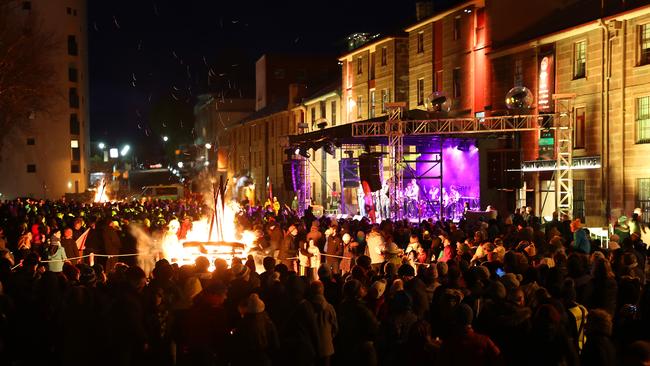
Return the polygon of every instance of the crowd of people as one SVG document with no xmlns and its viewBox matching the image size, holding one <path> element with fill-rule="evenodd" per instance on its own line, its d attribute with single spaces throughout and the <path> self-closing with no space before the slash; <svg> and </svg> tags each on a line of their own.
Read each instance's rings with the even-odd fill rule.
<svg viewBox="0 0 650 366">
<path fill-rule="evenodd" d="M 135 257 L 99 257 L 91 266 L 84 254 L 117 255 L 138 253 L 138 231 L 153 238 L 163 234 L 173 220 L 179 223 L 176 235 L 181 239 L 195 219 L 210 212 L 199 201 L 89 204 L 25 200 L 0 202 L 0 364 L 102 365 L 392 365 L 400 363 L 442 365 L 645 365 L 650 362 L 650 295 L 646 281 L 648 249 L 641 239 L 644 226 L 636 215 L 617 222 L 615 233 L 605 245 L 592 240 L 580 221 L 562 217 L 543 224 L 528 209 L 475 222 L 396 221 L 373 224 L 366 220 L 316 218 L 308 208 L 301 217 L 289 209 L 244 207 L 235 225 L 257 233 L 256 246 L 247 258 L 209 260 L 199 255 L 193 265 L 179 266 L 162 258 L 148 269 Z M 78 238 L 87 235 L 81 248 Z"/>
</svg>

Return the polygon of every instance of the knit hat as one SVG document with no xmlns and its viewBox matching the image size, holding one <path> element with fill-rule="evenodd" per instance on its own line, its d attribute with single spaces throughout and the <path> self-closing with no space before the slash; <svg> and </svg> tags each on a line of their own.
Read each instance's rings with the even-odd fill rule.
<svg viewBox="0 0 650 366">
<path fill-rule="evenodd" d="M 506 288 L 505 287 L 502 282 L 497 281 L 493 281 L 489 286 L 487 290 L 488 295 L 493 299 L 505 299 L 507 294 Z"/>
<path fill-rule="evenodd" d="M 507 290 L 513 290 L 519 287 L 520 285 L 521 277 L 516 275 L 513 273 L 506 273 L 505 275 L 501 277 L 501 281 Z"/>
<path fill-rule="evenodd" d="M 481 280 L 485 281 L 489 280 L 490 276 L 490 272 L 488 268 L 484 266 L 480 265 L 482 266 L 477 266 L 475 267 L 477 272 L 480 277 Z"/>
<path fill-rule="evenodd" d="M 382 279 L 382 280 L 375 281 L 372 285 L 372 288 L 376 290 L 377 292 L 377 298 L 379 298 L 384 294 L 386 287 L 386 280 Z"/>
<path fill-rule="evenodd" d="M 260 299 L 258 294 L 257 293 L 253 293 L 252 292 L 246 301 L 245 306 L 245 313 L 250 314 L 256 314 L 261 313 L 265 310 L 265 306 L 264 302 Z"/>
<path fill-rule="evenodd" d="M 91 267 L 86 264 L 79 264 L 78 267 L 80 270 L 80 282 L 82 285 L 91 286 L 95 284 L 97 279 L 95 271 Z"/>
</svg>

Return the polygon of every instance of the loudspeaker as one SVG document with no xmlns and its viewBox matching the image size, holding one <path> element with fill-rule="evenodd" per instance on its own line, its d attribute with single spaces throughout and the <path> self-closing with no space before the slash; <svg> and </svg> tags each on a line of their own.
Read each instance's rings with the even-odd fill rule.
<svg viewBox="0 0 650 366">
<path fill-rule="evenodd" d="M 302 183 L 301 160 L 294 159 L 283 162 L 283 181 L 285 190 L 290 191 L 296 192 L 302 189 Z"/>
<path fill-rule="evenodd" d="M 522 187 L 522 172 L 518 171 L 521 166 L 521 155 L 519 151 L 513 150 L 499 150 L 495 151 L 490 151 L 487 153 L 488 167 L 488 188 L 499 189 L 518 189 Z M 507 171 L 509 170 L 518 170 L 516 171 Z"/>
<path fill-rule="evenodd" d="M 355 158 L 342 158 L 339 163 L 341 182 L 341 186 L 344 188 L 357 188 L 359 185 L 359 160 Z"/>
<path fill-rule="evenodd" d="M 374 192 L 380 190 L 382 186 L 381 177 L 381 173 L 382 163 L 381 156 L 372 154 L 363 154 L 359 156 L 359 173 L 361 181 L 366 181 L 369 186 L 371 191 Z"/>
</svg>

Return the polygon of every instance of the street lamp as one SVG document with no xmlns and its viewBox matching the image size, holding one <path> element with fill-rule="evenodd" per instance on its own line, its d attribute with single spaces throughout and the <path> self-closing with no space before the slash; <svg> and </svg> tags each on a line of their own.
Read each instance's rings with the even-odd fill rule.
<svg viewBox="0 0 650 366">
<path fill-rule="evenodd" d="M 104 150 L 105 146 L 106 145 L 102 142 L 101 141 L 98 145 L 98 147 L 100 150 Z"/>
<path fill-rule="evenodd" d="M 168 136 L 163 136 L 163 141 L 166 142 L 169 140 Z"/>
<path fill-rule="evenodd" d="M 212 148 L 212 145 L 210 143 L 206 143 L 205 146 L 206 150 L 207 148 L 208 150 Z"/>
<path fill-rule="evenodd" d="M 125 147 L 124 145 L 120 152 L 120 155 L 124 157 L 125 156 L 126 156 L 130 149 L 130 147 L 129 145 L 125 145 Z"/>
<path fill-rule="evenodd" d="M 179 161 L 177 164 L 178 168 L 181 169 L 183 168 L 184 164 L 182 161 Z"/>
</svg>

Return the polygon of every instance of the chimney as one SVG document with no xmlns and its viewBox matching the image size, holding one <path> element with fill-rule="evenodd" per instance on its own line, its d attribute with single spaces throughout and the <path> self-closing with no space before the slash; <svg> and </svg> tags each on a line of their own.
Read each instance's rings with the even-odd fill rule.
<svg viewBox="0 0 650 366">
<path fill-rule="evenodd" d="M 433 13 L 433 2 L 431 1 L 419 1 L 415 3 L 416 9 L 416 20 L 419 21 L 426 18 L 430 17 Z"/>
<path fill-rule="evenodd" d="M 288 110 L 300 104 L 302 100 L 306 95 L 306 86 L 303 84 L 293 83 L 289 85 L 289 91 Z"/>
</svg>

